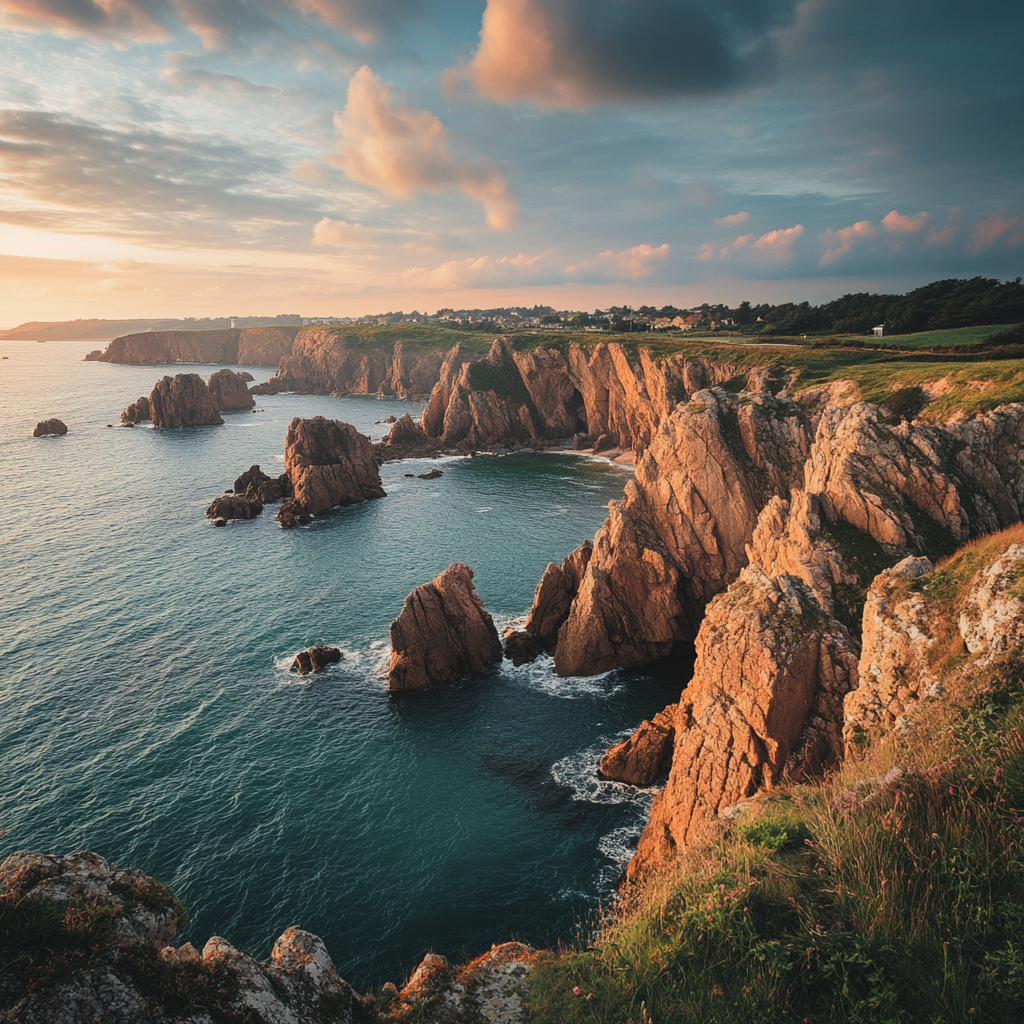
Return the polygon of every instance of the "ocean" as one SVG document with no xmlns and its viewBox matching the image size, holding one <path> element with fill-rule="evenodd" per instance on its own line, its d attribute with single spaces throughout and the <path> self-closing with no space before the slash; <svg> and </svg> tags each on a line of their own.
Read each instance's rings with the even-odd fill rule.
<svg viewBox="0 0 1024 1024">
<path fill-rule="evenodd" d="M 0 459 L 2 518 L 0 624 L 0 856 L 21 849 L 62 853 L 91 849 L 123 867 L 138 867 L 172 886 L 192 916 L 179 940 L 201 945 L 214 933 L 263 958 L 281 931 L 294 924 L 322 936 L 340 973 L 360 991 L 402 978 L 430 949 L 457 960 L 513 938 L 544 946 L 574 936 L 610 900 L 654 794 L 597 779 L 597 761 L 606 747 L 679 696 L 693 661 L 583 679 L 560 679 L 547 656 L 515 670 L 508 661 L 456 685 L 401 696 L 387 693 L 388 628 L 410 590 L 458 560 L 474 568 L 476 588 L 499 628 L 527 612 L 543 569 L 593 535 L 630 474 L 619 466 L 570 454 L 522 454 L 386 464 L 381 471 L 387 498 L 325 513 L 305 529 L 280 530 L 271 505 L 255 520 L 215 529 L 203 514 L 210 501 L 254 462 L 273 476 L 283 471 L 283 441 L 291 417 L 322 415 L 350 422 L 376 440 L 386 435 L 388 415 L 419 414 L 421 404 L 371 397 L 266 396 L 255 411 L 226 412 L 220 428 L 120 429 L 120 411 L 168 372 L 212 373 L 214 366 L 143 367 L 82 362 L 96 342 L 1 342 Z M 288 670 L 295 652 L 312 644 L 339 646 L 343 662 L 302 680 Z M 55 415 L 68 423 L 68 436 L 32 439 L 35 422 Z M 430 482 L 404 476 L 437 466 L 444 476 Z M 235 367 L 267 380 L 269 367 Z"/>
</svg>

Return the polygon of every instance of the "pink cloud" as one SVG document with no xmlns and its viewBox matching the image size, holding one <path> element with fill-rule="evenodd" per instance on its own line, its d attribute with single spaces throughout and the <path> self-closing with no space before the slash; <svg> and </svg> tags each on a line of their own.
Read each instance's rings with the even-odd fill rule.
<svg viewBox="0 0 1024 1024">
<path fill-rule="evenodd" d="M 753 233 L 738 236 L 730 245 L 721 248 L 719 256 L 724 257 L 735 251 L 745 248 L 750 245 L 754 237 Z"/>
<path fill-rule="evenodd" d="M 882 219 L 882 225 L 887 232 L 902 234 L 917 234 L 924 230 L 930 224 L 931 216 L 928 212 L 920 212 L 916 215 L 912 216 L 901 215 L 894 209 Z"/>
<path fill-rule="evenodd" d="M 713 259 L 715 255 L 715 247 L 710 243 L 702 243 L 695 258 L 700 261 L 705 261 Z"/>
<path fill-rule="evenodd" d="M 489 226 L 498 230 L 509 230 L 514 226 L 517 210 L 503 175 L 485 158 L 461 159 L 448 153 L 449 134 L 437 117 L 428 112 L 412 109 L 393 85 L 384 81 L 364 65 L 350 80 L 346 108 L 335 115 L 334 122 L 340 137 L 330 161 L 352 179 L 371 186 L 395 198 L 408 199 L 418 190 L 436 194 L 455 187 L 483 205 Z"/>
<path fill-rule="evenodd" d="M 959 233 L 962 219 L 960 207 L 950 208 L 946 224 L 941 228 L 932 228 L 928 237 L 928 244 L 944 245 L 951 243 Z"/>
<path fill-rule="evenodd" d="M 793 245 L 804 234 L 804 227 L 798 224 L 790 228 L 773 230 L 759 237 L 753 244 L 754 248 L 763 251 L 774 253 L 783 258 L 791 258 Z"/>
<path fill-rule="evenodd" d="M 751 215 L 745 211 L 739 211 L 739 212 L 716 219 L 714 223 L 731 226 L 747 222 Z"/>
<path fill-rule="evenodd" d="M 377 229 L 367 228 L 358 223 L 352 223 L 342 220 L 333 220 L 325 216 L 314 227 L 312 239 L 314 246 L 334 246 L 348 248 L 374 247 L 385 243 L 392 237 L 392 232 Z"/>
<path fill-rule="evenodd" d="M 828 229 L 818 238 L 825 245 L 826 250 L 819 262 L 822 266 L 829 265 L 842 255 L 852 250 L 857 241 L 861 239 L 872 239 L 878 236 L 878 229 L 874 227 L 870 221 L 864 220 L 855 223 L 851 226 L 836 230 Z"/>
<path fill-rule="evenodd" d="M 560 276 L 549 259 L 553 249 L 533 256 L 527 256 L 521 253 L 513 257 L 494 257 L 487 255 L 459 260 L 449 261 L 431 270 L 424 268 L 413 268 L 403 273 L 403 282 L 406 286 L 442 290 L 457 290 L 467 288 L 492 287 L 504 287 L 527 283 L 542 283 L 553 276 Z"/>
<path fill-rule="evenodd" d="M 649 276 L 652 272 L 655 264 L 663 262 L 668 258 L 670 248 L 667 243 L 657 247 L 643 244 L 618 252 L 609 249 L 580 264 L 565 267 L 565 275 L 571 279 L 610 283 L 623 280 L 634 280 Z"/>
<path fill-rule="evenodd" d="M 989 217 L 975 222 L 971 232 L 971 253 L 977 253 L 1000 244 L 1004 246 L 1015 247 L 1024 245 L 1024 215 L 1008 216 L 1006 209 L 1000 209 Z"/>
</svg>

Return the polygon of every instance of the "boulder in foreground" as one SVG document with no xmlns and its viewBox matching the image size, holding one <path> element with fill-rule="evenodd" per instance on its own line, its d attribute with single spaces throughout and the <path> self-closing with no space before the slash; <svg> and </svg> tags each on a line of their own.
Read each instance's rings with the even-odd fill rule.
<svg viewBox="0 0 1024 1024">
<path fill-rule="evenodd" d="M 494 623 L 473 587 L 473 570 L 464 564 L 454 563 L 431 582 L 415 588 L 405 600 L 401 614 L 390 626 L 392 653 L 388 674 L 389 690 L 394 691 L 418 690 L 434 684 L 451 682 L 478 670 L 488 663 L 501 661 L 502 649 Z"/>
<path fill-rule="evenodd" d="M 334 506 L 345 506 L 387 496 L 382 487 L 375 450 L 369 440 L 350 424 L 321 417 L 306 419 L 296 417 L 290 423 L 285 443 L 285 469 L 291 483 L 294 500 L 310 515 L 314 516 Z"/>
<path fill-rule="evenodd" d="M 68 430 L 67 426 L 60 419 L 54 418 L 38 422 L 33 431 L 33 437 L 50 436 L 62 436 L 67 434 Z"/>
</svg>

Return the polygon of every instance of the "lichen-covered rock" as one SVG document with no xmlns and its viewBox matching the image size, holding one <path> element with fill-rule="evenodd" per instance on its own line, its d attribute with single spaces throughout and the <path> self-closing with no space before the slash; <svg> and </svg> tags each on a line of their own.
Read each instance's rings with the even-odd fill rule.
<svg viewBox="0 0 1024 1024">
<path fill-rule="evenodd" d="M 223 410 L 254 407 L 255 402 L 249 392 L 245 381 L 240 375 L 229 369 L 225 368 L 214 372 L 206 382 L 211 395 L 218 409 Z"/>
<path fill-rule="evenodd" d="M 958 620 L 959 631 L 969 652 L 974 656 L 983 655 L 986 660 L 1012 650 L 1024 648 L 1024 544 L 1018 543 L 1010 546 L 990 565 L 984 569 L 973 586 Z"/>
<path fill-rule="evenodd" d="M 599 774 L 605 778 L 643 787 L 650 786 L 671 764 L 675 732 L 675 717 L 678 710 L 678 704 L 668 706 L 649 721 L 644 721 L 630 737 L 608 749 L 599 764 Z"/>
<path fill-rule="evenodd" d="M 218 937 L 211 938 L 200 955 L 190 942 L 176 949 L 172 944 L 184 912 L 170 891 L 143 872 L 119 870 L 94 853 L 79 853 L 64 857 L 21 851 L 0 863 L 0 894 L 16 894 L 19 906 L 5 909 L 4 926 L 15 929 L 26 901 L 51 901 L 71 911 L 58 917 L 71 922 L 73 932 L 51 927 L 45 948 L 26 947 L 4 967 L 3 985 L 0 989 L 0 1021 L 33 1024 L 142 1024 L 153 1020 L 179 1020 L 182 1005 L 189 1006 L 189 1021 L 232 1020 L 259 1021 L 263 1024 L 319 1024 L 326 1019 L 345 1024 L 368 1020 L 359 996 L 338 975 L 320 938 L 292 927 L 276 941 L 269 961 L 259 962 Z M 66 934 L 71 944 L 65 952 L 61 945 Z M 80 955 L 83 942 L 90 948 L 87 956 Z"/>
<path fill-rule="evenodd" d="M 33 431 L 32 437 L 51 436 L 62 436 L 68 433 L 67 425 L 57 417 L 38 422 Z"/>
<path fill-rule="evenodd" d="M 344 656 L 339 648 L 331 647 L 314 646 L 297 654 L 290 669 L 301 675 L 317 672 L 331 664 L 340 662 Z"/>
<path fill-rule="evenodd" d="M 166 376 L 156 383 L 149 397 L 151 416 L 154 427 L 167 428 L 186 426 L 217 425 L 224 423 L 216 404 L 206 384 L 198 374 L 191 373 Z"/>
<path fill-rule="evenodd" d="M 662 869 L 674 856 L 677 847 L 700 840 L 712 826 L 720 810 L 775 784 L 786 774 L 791 778 L 813 777 L 842 756 L 843 698 L 857 680 L 857 655 L 846 627 L 826 616 L 803 581 L 790 576 L 767 577 L 757 566 L 748 566 L 729 589 L 711 602 L 696 641 L 697 657 L 693 680 L 684 690 L 675 719 L 674 753 L 667 785 L 653 803 L 649 821 L 628 871 L 633 878 Z"/>
<path fill-rule="evenodd" d="M 290 423 L 285 443 L 284 460 L 294 499 L 309 514 L 315 516 L 329 508 L 340 505 L 346 506 L 386 496 L 381 483 L 375 450 L 369 440 L 350 424 L 318 417 L 304 419 L 296 417 Z"/>
<path fill-rule="evenodd" d="M 255 518 L 263 512 L 263 504 L 258 500 L 249 498 L 239 495 L 229 493 L 218 496 L 207 509 L 205 514 L 209 519 L 238 520 L 247 520 Z"/>
<path fill-rule="evenodd" d="M 502 659 L 502 649 L 493 621 L 473 587 L 473 570 L 464 564 L 454 563 L 431 582 L 415 588 L 406 598 L 400 616 L 391 623 L 390 632 L 392 651 L 388 674 L 389 689 L 393 691 L 417 690 L 429 685 L 451 682 L 480 670 L 484 665 Z"/>
<path fill-rule="evenodd" d="M 385 1021 L 414 1020 L 427 1024 L 526 1024 L 529 1019 L 529 979 L 537 954 L 529 947 L 517 941 L 493 946 L 491 950 L 465 966 L 453 967 L 440 955 L 428 952 L 382 1017 Z"/>
<path fill-rule="evenodd" d="M 561 627 L 566 620 L 592 554 L 593 546 L 589 540 L 584 540 L 561 564 L 549 563 L 538 585 L 532 606 L 523 629 L 507 634 L 505 640 L 505 656 L 517 666 L 532 660 L 545 650 L 553 650 Z"/>
<path fill-rule="evenodd" d="M 143 396 L 127 406 L 121 415 L 121 422 L 122 426 L 134 426 L 140 422 L 149 421 L 151 418 L 151 410 L 149 396 Z"/>
</svg>

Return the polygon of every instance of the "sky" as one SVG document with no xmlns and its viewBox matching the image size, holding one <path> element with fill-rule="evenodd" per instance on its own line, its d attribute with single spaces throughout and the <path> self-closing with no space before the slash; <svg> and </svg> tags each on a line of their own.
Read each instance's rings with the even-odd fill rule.
<svg viewBox="0 0 1024 1024">
<path fill-rule="evenodd" d="M 939 278 L 984 276 L 1008 279 L 1024 274 L 1024 8 L 1017 0 L 441 0 L 0 0 L 0 325 L 84 317 L 272 315 L 355 316 L 375 312 L 545 304 L 561 309 L 746 301 L 823 301 L 851 291 L 901 292 Z"/>
</svg>

